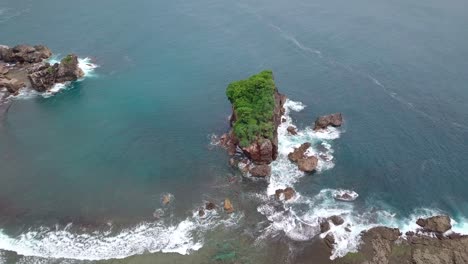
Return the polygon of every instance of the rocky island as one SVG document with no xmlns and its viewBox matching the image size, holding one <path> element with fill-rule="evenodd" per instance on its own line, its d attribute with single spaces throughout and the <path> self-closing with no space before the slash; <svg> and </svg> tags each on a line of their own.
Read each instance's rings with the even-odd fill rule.
<svg viewBox="0 0 468 264">
<path fill-rule="evenodd" d="M 269 164 L 277 158 L 278 152 L 278 134 L 277 129 L 281 122 L 281 118 L 285 110 L 283 107 L 287 97 L 279 93 L 275 85 L 272 71 L 267 70 L 252 76 L 247 79 L 234 82 L 229 85 L 226 92 L 228 98 L 232 105 L 232 114 L 230 118 L 231 131 L 221 137 L 221 142 L 228 150 L 229 154 L 234 156 L 231 163 L 235 164 L 242 163 L 240 167 L 249 172 L 252 176 L 259 177 L 264 177 L 269 175 L 271 171 Z"/>
<path fill-rule="evenodd" d="M 63 83 L 77 80 L 85 75 L 78 65 L 78 57 L 73 54 L 69 54 L 59 62 L 52 65 L 47 61 L 52 55 L 51 50 L 45 46 L 41 45 L 32 46 L 26 45 L 18 45 L 11 48 L 0 44 L 0 90 L 6 89 L 7 93 L 3 96 L 17 95 L 20 89 L 24 88 L 29 89 L 33 89 L 39 92 L 45 92 L 49 90 L 57 83 Z"/>
</svg>

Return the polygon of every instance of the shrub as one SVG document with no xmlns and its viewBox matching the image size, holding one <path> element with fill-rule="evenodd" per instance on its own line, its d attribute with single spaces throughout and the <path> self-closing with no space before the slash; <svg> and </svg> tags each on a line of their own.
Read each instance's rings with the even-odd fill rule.
<svg viewBox="0 0 468 264">
<path fill-rule="evenodd" d="M 60 63 L 68 64 L 72 62 L 73 61 L 73 57 L 72 55 L 68 55 L 60 61 L 62 62 Z"/>
<path fill-rule="evenodd" d="M 273 115 L 275 104 L 274 95 L 276 88 L 274 83 L 272 71 L 266 70 L 250 77 L 248 79 L 232 82 L 227 88 L 226 94 L 233 106 L 237 119 L 233 125 L 234 132 L 238 138 L 242 147 L 246 147 L 256 140 L 263 138 L 272 139 L 274 132 Z"/>
</svg>

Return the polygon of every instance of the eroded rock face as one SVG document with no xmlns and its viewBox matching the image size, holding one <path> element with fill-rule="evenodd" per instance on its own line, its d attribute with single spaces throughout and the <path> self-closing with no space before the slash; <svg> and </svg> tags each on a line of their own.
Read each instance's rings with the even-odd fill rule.
<svg viewBox="0 0 468 264">
<path fill-rule="evenodd" d="M 315 122 L 314 130 L 324 129 L 328 127 L 329 126 L 337 127 L 341 126 L 343 121 L 342 118 L 342 114 L 340 113 L 334 113 L 336 114 L 332 114 L 319 117 Z"/>
<path fill-rule="evenodd" d="M 270 175 L 271 173 L 271 167 L 268 165 L 264 164 L 262 165 L 257 165 L 251 168 L 250 169 L 249 171 L 252 177 L 265 177 Z"/>
<path fill-rule="evenodd" d="M 301 159 L 306 157 L 305 154 L 305 153 L 307 150 L 311 145 L 311 143 L 305 142 L 307 143 L 303 143 L 300 147 L 294 149 L 294 151 L 288 154 L 288 158 L 293 162 L 297 162 Z"/>
<path fill-rule="evenodd" d="M 308 157 L 300 159 L 297 163 L 298 165 L 298 169 L 304 172 L 314 172 L 317 166 L 318 160 L 317 158 L 312 156 L 313 157 Z"/>
<path fill-rule="evenodd" d="M 440 233 L 444 233 L 452 228 L 451 223 L 450 217 L 449 217 L 445 215 L 442 215 L 438 216 L 434 216 L 429 218 L 423 219 L 422 218 L 418 219 L 416 223 L 420 226 L 426 231 Z"/>
<path fill-rule="evenodd" d="M 275 198 L 278 200 L 280 200 L 283 195 L 285 201 L 289 200 L 294 197 L 296 192 L 295 191 L 292 187 L 288 187 L 284 189 L 279 189 L 275 191 Z"/>
<path fill-rule="evenodd" d="M 272 162 L 273 160 L 273 146 L 272 142 L 268 139 L 263 139 L 256 141 L 249 146 L 242 149 L 246 156 L 256 164 L 268 164 Z"/>
<path fill-rule="evenodd" d="M 333 234 L 330 233 L 328 234 L 324 237 L 324 241 L 327 246 L 331 249 L 332 249 L 335 242 L 335 238 L 334 238 Z"/>
<path fill-rule="evenodd" d="M 35 46 L 23 45 L 18 45 L 10 49 L 9 47 L 3 46 L 0 47 L 0 59 L 6 62 L 11 63 L 36 63 L 41 62 L 45 59 L 49 58 L 53 54 L 47 47 L 40 45 Z"/>
<path fill-rule="evenodd" d="M 58 64 L 51 65 L 48 63 L 43 64 L 39 64 L 29 69 L 30 74 L 28 76 L 29 79 L 33 88 L 38 91 L 41 92 L 47 91 L 49 89 L 56 83 L 56 73 L 58 69 Z"/>
</svg>

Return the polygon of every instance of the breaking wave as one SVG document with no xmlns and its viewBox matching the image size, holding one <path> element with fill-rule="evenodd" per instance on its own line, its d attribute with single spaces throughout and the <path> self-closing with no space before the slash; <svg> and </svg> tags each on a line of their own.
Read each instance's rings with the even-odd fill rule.
<svg viewBox="0 0 468 264">
<path fill-rule="evenodd" d="M 175 225 L 165 225 L 158 221 L 149 223 L 142 223 L 134 227 L 114 233 L 110 223 L 108 230 L 97 232 L 83 232 L 79 233 L 70 231 L 72 223 L 61 229 L 43 227 L 22 234 L 17 237 L 11 237 L 7 235 L 0 228 L 0 249 L 14 251 L 21 255 L 49 258 L 60 258 L 86 260 L 98 260 L 115 258 L 119 259 L 138 254 L 161 252 L 167 253 L 172 252 L 183 254 L 188 254 L 199 249 L 203 246 L 203 233 L 219 225 L 233 226 L 244 216 L 240 213 L 231 214 L 228 218 L 224 218 L 214 210 L 206 212 L 203 217 L 198 216 L 198 210 L 194 210 L 191 216 Z"/>
</svg>

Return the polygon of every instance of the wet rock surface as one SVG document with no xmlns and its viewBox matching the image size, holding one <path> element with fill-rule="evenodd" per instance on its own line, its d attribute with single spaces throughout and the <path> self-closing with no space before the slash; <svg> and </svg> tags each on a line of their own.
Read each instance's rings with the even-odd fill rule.
<svg viewBox="0 0 468 264">
<path fill-rule="evenodd" d="M 328 127 L 329 126 L 337 127 L 341 126 L 343 121 L 341 113 L 335 113 L 333 114 L 321 116 L 316 120 L 314 126 L 314 130 L 324 129 Z"/>
</svg>

